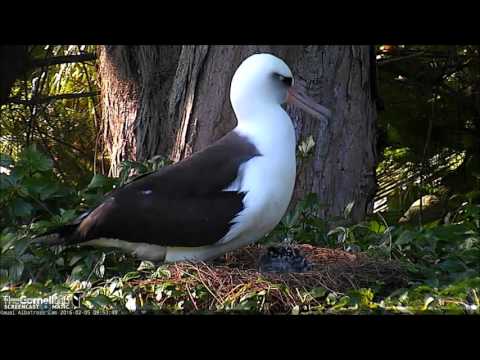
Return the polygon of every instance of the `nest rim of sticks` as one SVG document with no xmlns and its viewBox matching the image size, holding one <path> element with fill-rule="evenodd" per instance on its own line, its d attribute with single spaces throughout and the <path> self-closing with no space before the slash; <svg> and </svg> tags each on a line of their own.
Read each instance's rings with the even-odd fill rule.
<svg viewBox="0 0 480 360">
<path fill-rule="evenodd" d="M 267 251 L 268 246 L 255 244 L 237 250 L 227 254 L 211 263 L 199 262 L 181 262 L 167 265 L 165 269 L 169 271 L 168 281 L 175 284 L 185 291 L 186 299 L 191 306 L 192 311 L 213 311 L 224 308 L 228 304 L 234 304 L 240 302 L 251 294 L 264 294 L 264 303 L 268 303 L 269 312 L 288 312 L 295 306 L 306 302 L 302 294 L 318 287 L 337 294 L 342 294 L 346 291 L 369 287 L 376 282 L 381 282 L 385 285 L 401 287 L 406 284 L 408 280 L 404 269 L 398 261 L 381 259 L 368 256 L 364 253 L 351 253 L 338 249 L 325 248 L 303 244 L 292 245 L 305 256 L 312 266 L 307 272 L 295 273 L 259 272 L 258 267 L 259 258 Z M 210 294 L 208 301 L 200 301 L 193 296 L 194 290 L 197 286 L 203 286 Z M 152 279 L 138 280 L 144 284 L 161 284 L 166 279 Z M 310 298 L 309 302 L 313 305 L 320 303 L 314 298 Z M 281 291 L 286 288 L 296 291 Z"/>
</svg>

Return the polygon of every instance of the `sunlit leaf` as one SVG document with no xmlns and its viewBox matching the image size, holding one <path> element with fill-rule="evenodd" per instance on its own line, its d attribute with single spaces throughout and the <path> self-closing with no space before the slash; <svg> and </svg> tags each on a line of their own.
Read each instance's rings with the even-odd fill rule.
<svg viewBox="0 0 480 360">
<path fill-rule="evenodd" d="M 21 159 L 17 166 L 25 171 L 33 172 L 38 171 L 46 171 L 52 168 L 53 164 L 52 160 L 37 150 L 33 145 L 24 149 L 21 155 Z"/>
<path fill-rule="evenodd" d="M 344 213 L 344 217 L 347 218 L 348 218 L 352 210 L 355 203 L 355 201 L 350 201 L 352 202 L 349 202 L 345 208 Z"/>
</svg>

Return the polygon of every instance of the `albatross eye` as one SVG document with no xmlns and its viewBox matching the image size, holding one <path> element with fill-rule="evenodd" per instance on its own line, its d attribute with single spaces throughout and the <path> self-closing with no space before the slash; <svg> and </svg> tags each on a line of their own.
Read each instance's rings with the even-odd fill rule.
<svg viewBox="0 0 480 360">
<path fill-rule="evenodd" d="M 292 77 L 286 77 L 282 75 L 276 73 L 275 76 L 288 87 L 292 86 L 293 81 Z"/>
</svg>

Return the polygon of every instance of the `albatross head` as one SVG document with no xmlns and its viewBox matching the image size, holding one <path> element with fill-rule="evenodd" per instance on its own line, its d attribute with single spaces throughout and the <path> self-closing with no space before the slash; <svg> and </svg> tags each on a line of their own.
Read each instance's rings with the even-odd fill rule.
<svg viewBox="0 0 480 360">
<path fill-rule="evenodd" d="M 237 116 L 242 115 L 246 115 L 250 112 L 260 111 L 266 107 L 279 106 L 285 103 L 290 103 L 298 106 L 315 117 L 320 118 L 325 117 L 329 118 L 331 114 L 329 110 L 321 105 L 317 104 L 314 100 L 305 95 L 305 91 L 299 85 L 295 84 L 294 78 L 291 70 L 285 62 L 279 58 L 270 54 L 262 53 L 253 55 L 244 60 L 238 68 L 233 76 L 231 84 L 230 97 L 232 105 Z"/>
</svg>

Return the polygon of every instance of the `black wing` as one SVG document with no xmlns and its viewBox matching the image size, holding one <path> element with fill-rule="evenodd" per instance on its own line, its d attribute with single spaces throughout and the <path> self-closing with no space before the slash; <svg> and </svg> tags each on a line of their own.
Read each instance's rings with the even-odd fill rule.
<svg viewBox="0 0 480 360">
<path fill-rule="evenodd" d="M 141 242 L 167 246 L 198 246 L 212 244 L 221 239 L 230 229 L 231 221 L 243 208 L 243 193 L 223 191 L 236 178 L 239 166 L 253 157 L 260 155 L 256 147 L 238 134 L 231 132 L 217 142 L 187 159 L 176 164 L 165 167 L 154 173 L 136 180 L 109 194 L 104 201 L 86 216 L 81 221 L 66 239 L 68 243 L 78 243 L 102 237 L 115 238 L 132 242 Z"/>
</svg>

